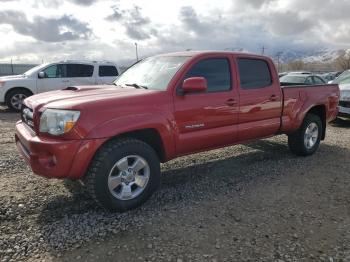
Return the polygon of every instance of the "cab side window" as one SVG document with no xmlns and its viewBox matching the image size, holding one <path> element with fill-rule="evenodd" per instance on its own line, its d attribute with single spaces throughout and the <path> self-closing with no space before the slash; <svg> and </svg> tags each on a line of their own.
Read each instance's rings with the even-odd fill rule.
<svg viewBox="0 0 350 262">
<path fill-rule="evenodd" d="M 214 92 L 227 91 L 231 89 L 231 72 L 229 63 L 228 59 L 224 58 L 213 58 L 209 59 L 205 59 L 200 61 L 191 68 L 186 74 L 185 78 L 196 77 L 204 77 L 207 81 L 208 88 L 207 92 Z"/>
<path fill-rule="evenodd" d="M 305 83 L 310 85 L 314 84 L 314 83 L 311 76 L 310 76 L 306 78 Z"/>
<path fill-rule="evenodd" d="M 259 59 L 239 58 L 238 61 L 238 66 L 240 78 L 240 85 L 242 89 L 257 89 L 267 87 L 271 85 L 272 83 L 271 73 L 267 62 L 263 60 Z"/>
<path fill-rule="evenodd" d="M 314 82 L 317 86 L 319 83 L 321 85 L 326 83 L 319 77 L 315 76 L 314 76 Z"/>
<path fill-rule="evenodd" d="M 67 64 L 67 73 L 68 77 L 92 77 L 93 73 L 94 67 L 93 65 L 79 64 Z"/>
<path fill-rule="evenodd" d="M 116 67 L 114 66 L 99 66 L 99 76 L 104 77 L 109 77 L 118 76 L 118 72 Z"/>
</svg>

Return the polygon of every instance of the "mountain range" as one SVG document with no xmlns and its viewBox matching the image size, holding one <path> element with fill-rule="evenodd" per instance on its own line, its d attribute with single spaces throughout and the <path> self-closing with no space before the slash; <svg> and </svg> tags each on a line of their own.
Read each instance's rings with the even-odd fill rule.
<svg viewBox="0 0 350 262">
<path fill-rule="evenodd" d="M 301 60 L 306 63 L 326 63 L 334 61 L 337 58 L 342 55 L 346 53 L 350 53 L 350 49 L 320 49 L 322 50 L 308 51 L 302 51 L 286 50 L 282 52 L 278 53 L 280 54 L 280 62 L 285 63 L 287 63 L 296 60 Z M 273 57 L 275 58 L 278 56 L 276 55 Z"/>
</svg>

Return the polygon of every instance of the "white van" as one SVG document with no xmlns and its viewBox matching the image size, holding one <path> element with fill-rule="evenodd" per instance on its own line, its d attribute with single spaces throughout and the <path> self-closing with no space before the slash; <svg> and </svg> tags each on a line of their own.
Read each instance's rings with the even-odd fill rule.
<svg viewBox="0 0 350 262">
<path fill-rule="evenodd" d="M 0 77 L 0 103 L 5 104 L 13 111 L 20 111 L 22 106 L 22 102 L 25 98 L 34 94 L 61 89 L 69 86 L 82 85 L 96 85 L 112 83 L 115 80 L 119 73 L 117 67 L 114 63 L 105 61 L 74 61 L 70 60 L 56 63 L 43 64 L 33 68 L 21 75 Z"/>
</svg>

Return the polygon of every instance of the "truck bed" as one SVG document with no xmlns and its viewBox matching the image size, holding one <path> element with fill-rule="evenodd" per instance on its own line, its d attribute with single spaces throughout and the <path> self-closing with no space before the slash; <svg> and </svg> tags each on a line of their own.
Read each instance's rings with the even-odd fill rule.
<svg viewBox="0 0 350 262">
<path fill-rule="evenodd" d="M 327 84 L 325 85 L 306 85 L 302 86 L 298 85 L 290 86 L 283 86 L 281 87 L 284 99 L 283 100 L 283 107 L 281 121 L 281 132 L 287 134 L 292 133 L 298 129 L 302 123 L 305 115 L 310 109 L 316 105 L 320 105 L 319 110 L 325 110 L 326 114 L 326 119 L 323 120 L 327 122 L 332 120 L 336 117 L 338 110 L 337 108 L 338 104 L 339 94 L 339 90 L 338 85 L 334 84 Z"/>
</svg>

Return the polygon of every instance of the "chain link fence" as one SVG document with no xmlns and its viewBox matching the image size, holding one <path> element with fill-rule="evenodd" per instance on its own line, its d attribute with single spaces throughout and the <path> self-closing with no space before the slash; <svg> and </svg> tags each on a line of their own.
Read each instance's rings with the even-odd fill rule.
<svg viewBox="0 0 350 262">
<path fill-rule="evenodd" d="M 15 63 L 11 61 L 0 61 L 0 76 L 15 75 L 22 74 L 32 68 L 36 66 L 38 64 L 20 63 Z"/>
</svg>

